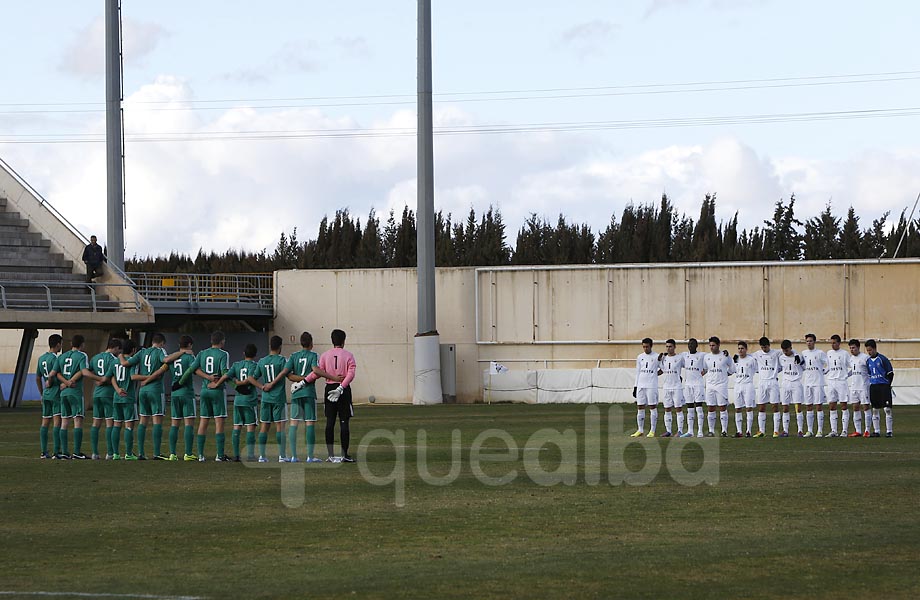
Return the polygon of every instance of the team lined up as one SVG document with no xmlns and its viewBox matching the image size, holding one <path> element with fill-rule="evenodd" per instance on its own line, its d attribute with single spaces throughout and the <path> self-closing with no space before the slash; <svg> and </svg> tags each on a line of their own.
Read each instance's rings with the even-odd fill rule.
<svg viewBox="0 0 920 600">
<path fill-rule="evenodd" d="M 805 337 L 807 349 L 798 354 L 789 340 L 782 340 L 781 351 L 771 349 L 771 341 L 764 336 L 759 340 L 760 350 L 749 354 L 747 342 L 739 341 L 737 354 L 730 358 L 717 336 L 709 338 L 709 352 L 699 352 L 697 339 L 688 340 L 688 351 L 677 354 L 674 339 L 666 340 L 666 353 L 652 353 L 653 342 L 649 337 L 642 340 L 643 352 L 637 356 L 634 395 L 637 405 L 637 430 L 631 437 L 655 437 L 658 418 L 659 382 L 661 378 L 665 426 L 663 437 L 693 437 L 695 423 L 698 437 L 715 437 L 719 420 L 721 437 L 729 437 L 729 376 L 734 376 L 735 437 L 762 437 L 766 436 L 766 405 L 772 406 L 773 422 L 772 437 L 788 437 L 790 433 L 790 406 L 795 406 L 798 437 L 824 437 L 825 413 L 823 407 L 826 400 L 830 422 L 828 437 L 880 437 L 880 410 L 884 410 L 886 421 L 886 437 L 892 437 L 892 406 L 894 372 L 889 359 L 878 352 L 876 340 L 866 340 L 864 353 L 859 339 L 848 340 L 849 351 L 841 349 L 841 336 L 831 336 L 831 350 L 816 349 L 816 336 L 808 333 Z M 708 431 L 704 431 L 704 405 L 707 409 Z M 842 415 L 842 428 L 838 429 L 838 407 Z M 649 414 L 650 428 L 646 434 L 646 409 Z M 672 429 L 674 412 L 677 417 L 677 432 Z M 854 430 L 849 432 L 851 407 Z M 755 412 L 758 418 L 756 434 L 753 423 Z"/>
<path fill-rule="evenodd" d="M 178 460 L 179 427 L 184 424 L 184 461 L 203 461 L 209 423 L 214 421 L 218 462 L 241 462 L 240 439 L 245 427 L 248 459 L 267 463 L 266 447 L 269 428 L 274 424 L 280 462 L 301 462 L 297 457 L 297 425 L 305 423 L 306 462 L 323 462 L 315 456 L 316 380 L 325 379 L 324 407 L 327 420 L 325 438 L 329 462 L 354 462 L 348 453 L 350 438 L 349 420 L 353 415 L 350 385 L 357 371 L 354 356 L 344 349 L 345 332 L 337 329 L 332 332 L 333 348 L 317 358 L 310 332 L 301 334 L 301 349 L 287 358 L 281 355 L 282 339 L 274 335 L 270 340 L 270 353 L 257 361 L 257 348 L 253 343 L 246 346 L 242 360 L 230 364 L 230 355 L 224 350 L 225 336 L 220 330 L 210 335 L 211 346 L 195 355 L 191 336 L 181 335 L 178 351 L 167 355 L 163 334 L 153 334 L 150 347 L 140 349 L 133 340 L 110 339 L 106 350 L 90 358 L 84 353 L 85 336 L 74 335 L 70 351 L 62 352 L 62 337 L 56 334 L 49 337 L 49 351 L 39 357 L 35 381 L 42 393 L 41 458 L 66 459 L 100 459 L 99 432 L 105 427 L 106 459 L 145 460 L 146 431 L 152 424 L 153 460 Z M 93 381 L 91 456 L 83 455 L 84 378 Z M 227 382 L 235 388 L 232 443 L 234 458 L 225 455 L 224 421 L 228 416 L 226 393 Z M 164 375 L 172 373 L 169 455 L 161 453 L 165 410 Z M 333 454 L 336 421 L 340 421 L 341 458 Z M 293 382 L 289 415 L 285 380 Z M 193 375 L 203 380 L 197 404 Z M 73 427 L 73 452 L 69 453 L 68 430 Z M 259 458 L 255 457 L 256 428 L 259 427 Z M 48 448 L 49 425 L 52 429 L 53 453 Z M 194 428 L 196 417 L 199 421 L 196 438 Z M 125 449 L 121 453 L 122 429 Z"/>
</svg>

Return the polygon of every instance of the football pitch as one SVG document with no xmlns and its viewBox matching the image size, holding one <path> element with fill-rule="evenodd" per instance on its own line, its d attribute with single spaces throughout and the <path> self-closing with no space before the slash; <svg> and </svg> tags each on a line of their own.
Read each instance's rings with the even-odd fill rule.
<svg viewBox="0 0 920 600">
<path fill-rule="evenodd" d="M 0 568 L 0 597 L 112 598 L 482 597 L 667 597 L 918 597 L 920 542 L 920 407 L 896 407 L 893 439 L 655 439 L 630 444 L 623 430 L 634 431 L 634 409 L 622 407 L 622 423 L 605 405 L 473 405 L 424 407 L 359 406 L 352 427 L 352 444 L 361 464 L 298 465 L 214 463 L 213 434 L 208 443 L 209 462 L 39 461 L 39 412 L 31 407 L 0 413 L 0 453 L 3 562 Z M 712 483 L 690 484 L 705 473 Z M 539 443 L 540 438 L 577 444 Z M 88 453 L 88 423 L 83 450 Z"/>
</svg>

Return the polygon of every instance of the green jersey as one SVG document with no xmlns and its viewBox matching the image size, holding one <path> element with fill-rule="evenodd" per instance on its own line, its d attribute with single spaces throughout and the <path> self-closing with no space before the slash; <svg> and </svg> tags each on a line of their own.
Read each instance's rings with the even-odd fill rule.
<svg viewBox="0 0 920 600">
<path fill-rule="evenodd" d="M 60 384 L 56 377 L 52 380 L 50 375 L 55 371 L 55 367 L 58 355 L 52 352 L 46 352 L 39 357 L 38 361 L 36 374 L 42 379 L 43 385 L 41 392 L 42 394 L 42 399 L 51 401 L 60 399 Z M 52 381 L 51 387 L 47 387 L 48 380 Z"/>
<path fill-rule="evenodd" d="M 77 373 L 81 372 L 83 368 L 88 368 L 88 356 L 82 351 L 73 349 L 61 354 L 56 361 L 56 370 L 66 379 L 70 379 Z M 82 382 L 78 382 L 72 387 L 61 389 L 61 396 L 69 398 L 82 399 L 84 395 Z"/>
<path fill-rule="evenodd" d="M 114 363 L 118 363 L 118 358 L 108 351 L 94 355 L 90 361 L 90 369 L 97 377 L 105 377 Z M 94 397 L 110 397 L 114 391 L 110 381 L 96 386 L 94 390 Z"/>
<path fill-rule="evenodd" d="M 213 347 L 199 352 L 191 368 L 192 373 L 198 369 L 202 370 L 207 376 L 215 375 L 219 377 L 226 373 L 229 366 L 229 354 L 223 349 Z M 222 384 L 215 389 L 220 390 L 224 389 L 226 385 Z"/>
<path fill-rule="evenodd" d="M 171 393 L 173 397 L 182 398 L 194 397 L 194 380 L 190 377 L 186 378 L 184 382 L 181 382 L 184 376 L 189 370 L 194 371 L 191 367 L 195 361 L 195 357 L 190 354 L 184 353 L 172 363 L 172 379 L 174 383 L 179 382 L 181 387 Z"/>
<path fill-rule="evenodd" d="M 255 373 L 251 374 L 253 378 L 258 379 L 264 384 L 271 382 L 285 368 L 287 361 L 281 354 L 271 354 L 259 360 Z M 286 391 L 285 382 L 282 380 L 275 385 L 269 392 L 262 391 L 262 402 L 270 404 L 281 404 L 286 403 Z"/>
<path fill-rule="evenodd" d="M 307 350 L 301 350 L 291 355 L 287 362 L 286 367 L 289 372 L 299 376 L 304 377 L 312 373 L 312 368 L 318 365 L 318 355 L 314 352 Z M 307 383 L 300 389 L 292 394 L 292 399 L 309 398 L 316 398 L 315 381 Z"/>
<path fill-rule="evenodd" d="M 250 375 L 254 375 L 258 367 L 256 363 L 250 360 L 242 360 L 232 364 L 227 372 L 228 377 L 240 381 L 245 381 Z M 246 395 L 236 394 L 234 401 L 234 406 L 247 407 L 255 407 L 257 404 L 257 390 L 254 389 L 253 393 Z"/>
<path fill-rule="evenodd" d="M 151 347 L 142 351 L 142 357 L 137 372 L 138 374 L 146 377 L 156 372 L 162 366 L 167 355 L 163 348 L 155 347 Z M 163 394 L 163 380 L 162 376 L 144 386 L 144 389 L 156 394 Z"/>
<path fill-rule="evenodd" d="M 133 365 L 127 367 L 118 362 L 112 366 L 105 376 L 113 377 L 118 386 L 128 394 L 125 396 L 115 393 L 113 397 L 116 404 L 134 404 L 136 401 L 138 382 L 131 378 L 137 371 L 137 365 L 139 361 L 134 361 Z M 140 357 L 137 355 L 128 360 L 129 364 L 136 358 Z"/>
</svg>

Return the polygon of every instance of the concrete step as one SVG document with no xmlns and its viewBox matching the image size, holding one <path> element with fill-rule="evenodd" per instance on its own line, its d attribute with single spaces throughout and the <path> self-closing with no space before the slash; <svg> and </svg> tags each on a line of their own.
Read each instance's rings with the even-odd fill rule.
<svg viewBox="0 0 920 600">
<path fill-rule="evenodd" d="M 7 247 L 50 247 L 50 241 L 42 238 L 41 234 L 29 232 L 16 235 L 13 235 L 8 233 L 0 234 L 0 249 Z"/>
<path fill-rule="evenodd" d="M 10 212 L 0 212 L 0 224 L 20 223 L 28 224 L 28 220 L 22 218 L 19 212 L 12 211 Z"/>
<path fill-rule="evenodd" d="M 0 265 L 0 270 L 12 273 L 31 273 L 34 279 L 41 279 L 44 274 L 53 273 L 64 273 L 68 274 L 73 273 L 73 267 L 70 261 L 52 262 L 46 260 L 44 261 L 24 261 L 14 264 L 6 264 Z"/>
<path fill-rule="evenodd" d="M 0 235 L 10 234 L 11 235 L 18 235 L 24 233 L 29 233 L 28 228 L 28 221 L 22 220 L 12 221 L 8 220 L 6 221 L 0 220 Z"/>
<path fill-rule="evenodd" d="M 13 282 L 30 281 L 51 281 L 62 282 L 85 283 L 85 274 L 66 272 L 42 272 L 42 273 L 18 271 L 10 271 L 4 266 L 0 265 L 0 283 L 7 281 Z"/>
<path fill-rule="evenodd" d="M 64 261 L 64 256 L 60 253 L 52 253 L 48 247 L 26 247 L 0 247 L 0 264 L 17 262 L 21 260 L 37 259 L 48 259 L 56 261 Z"/>
<path fill-rule="evenodd" d="M 0 207 L 6 207 L 7 205 L 7 199 L 4 197 L 0 197 Z"/>
</svg>

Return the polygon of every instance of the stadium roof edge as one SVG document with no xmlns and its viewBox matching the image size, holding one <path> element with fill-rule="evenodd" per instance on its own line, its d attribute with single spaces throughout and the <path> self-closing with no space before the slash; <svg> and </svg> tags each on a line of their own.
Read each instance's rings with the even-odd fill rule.
<svg viewBox="0 0 920 600">
<path fill-rule="evenodd" d="M 702 268 L 767 267 L 836 266 L 870 264 L 920 264 L 920 259 L 913 258 L 903 259 L 862 259 L 828 260 L 765 261 L 733 261 L 676 263 L 631 263 L 576 265 L 528 265 L 491 266 L 473 267 L 477 271 L 523 271 L 588 270 L 627 269 Z"/>
</svg>

